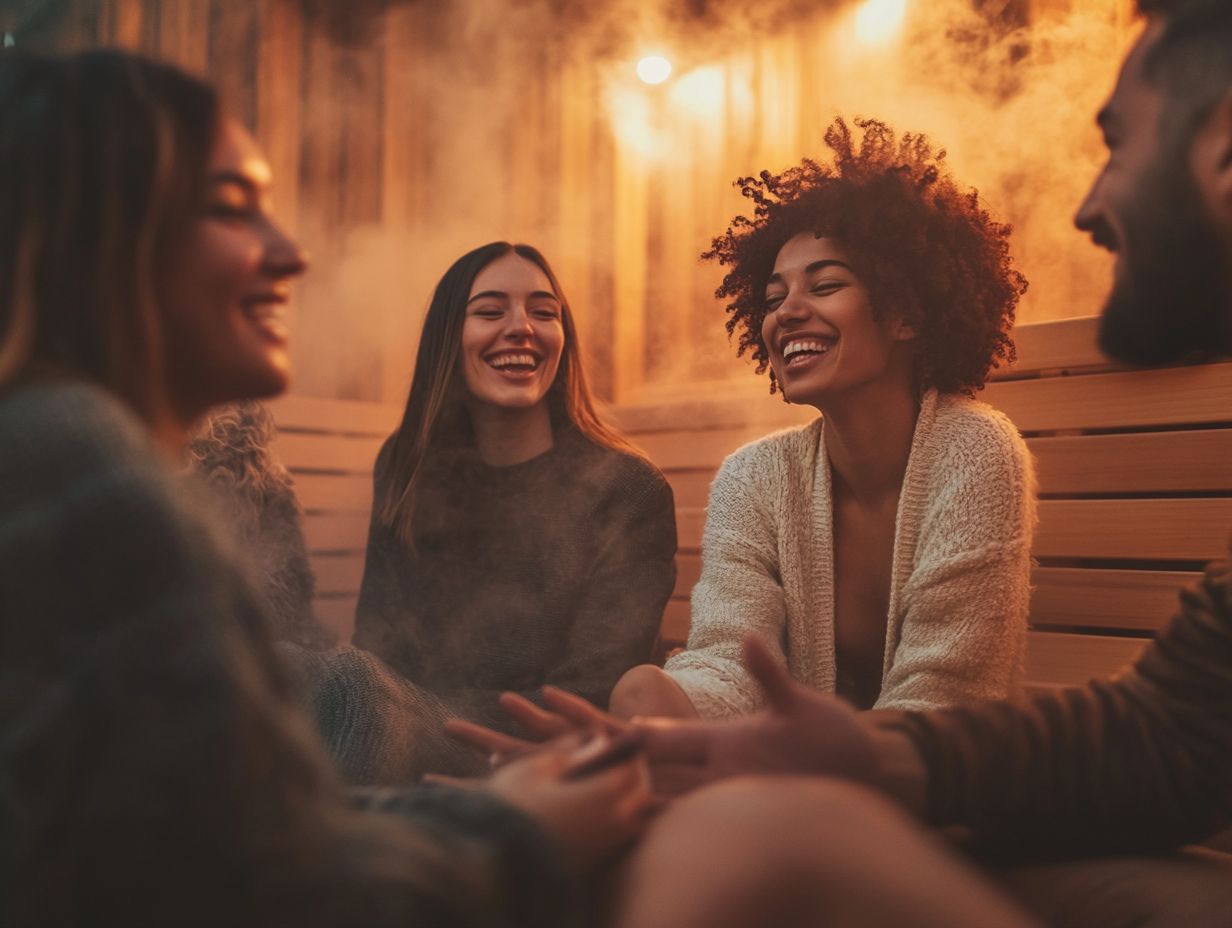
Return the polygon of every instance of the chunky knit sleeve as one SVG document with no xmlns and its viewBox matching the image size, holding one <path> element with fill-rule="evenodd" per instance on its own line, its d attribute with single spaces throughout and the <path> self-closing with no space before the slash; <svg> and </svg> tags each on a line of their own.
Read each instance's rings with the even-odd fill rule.
<svg viewBox="0 0 1232 928">
<path fill-rule="evenodd" d="M 701 716 L 709 718 L 746 714 L 758 708 L 763 696 L 742 662 L 742 642 L 751 632 L 762 636 L 780 656 L 786 619 L 784 592 L 780 579 L 774 517 L 758 489 L 756 478 L 762 476 L 773 447 L 763 441 L 743 448 L 725 461 L 712 484 L 702 542 L 702 572 L 692 592 L 691 624 L 687 649 L 667 662 L 666 670 L 684 690 Z"/>
<path fill-rule="evenodd" d="M 920 529 L 913 568 L 899 595 L 897 637 L 876 709 L 922 709 L 949 706 L 972 700 L 1007 697 L 1020 680 L 1024 658 L 1029 601 L 1030 553 L 1035 517 L 1035 488 L 1030 454 L 1014 426 L 1003 415 L 974 402 L 939 415 L 930 447 L 930 480 L 904 487 L 903 519 L 919 518 Z"/>
<path fill-rule="evenodd" d="M 928 817 L 934 824 L 966 826 L 989 852 L 1023 858 L 1057 854 L 1130 853 L 1166 849 L 1210 837 L 1232 820 L 1232 581 L 1227 563 L 1213 566 L 1202 584 L 1182 595 L 1182 612 L 1127 673 L 1114 681 L 1039 693 L 1023 703 L 998 702 L 941 712 L 909 713 L 893 724 L 906 728 L 918 747 L 928 771 Z"/>
</svg>

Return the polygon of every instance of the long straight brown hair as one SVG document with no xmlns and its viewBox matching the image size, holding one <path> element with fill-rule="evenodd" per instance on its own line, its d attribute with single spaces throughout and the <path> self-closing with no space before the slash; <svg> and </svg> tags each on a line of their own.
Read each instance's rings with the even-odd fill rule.
<svg viewBox="0 0 1232 928">
<path fill-rule="evenodd" d="M 467 303 L 476 276 L 492 262 L 511 253 L 535 264 L 547 277 L 560 304 L 564 343 L 560 366 L 547 398 L 553 423 L 569 422 L 590 441 L 614 450 L 641 456 L 641 451 L 599 417 L 584 374 L 577 331 L 572 312 L 555 275 L 544 256 L 534 246 L 497 241 L 477 248 L 458 258 L 437 284 L 424 321 L 412 382 L 402 420 L 393 437 L 387 481 L 377 502 L 383 523 L 393 527 L 406 546 L 414 548 L 413 523 L 426 467 L 433 456 L 466 433 L 465 387 L 457 366 Z"/>
</svg>

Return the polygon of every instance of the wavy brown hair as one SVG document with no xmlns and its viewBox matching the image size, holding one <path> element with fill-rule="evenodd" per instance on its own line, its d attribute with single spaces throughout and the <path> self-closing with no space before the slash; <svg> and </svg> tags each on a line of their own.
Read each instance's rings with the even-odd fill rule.
<svg viewBox="0 0 1232 928">
<path fill-rule="evenodd" d="M 376 501 L 383 523 L 393 526 L 405 545 L 414 546 L 413 524 L 420 491 L 433 459 L 449 452 L 450 447 L 469 441 L 469 420 L 464 403 L 466 390 L 458 363 L 466 306 L 475 277 L 486 267 L 499 258 L 513 253 L 537 266 L 546 275 L 561 306 L 564 346 L 559 368 L 547 396 L 553 425 L 570 424 L 589 440 L 601 446 L 641 456 L 641 452 L 599 416 L 584 374 L 577 330 L 573 315 L 556 276 L 543 256 L 534 246 L 498 241 L 477 248 L 456 259 L 437 285 L 425 318 L 412 381 L 403 418 L 392 439 L 388 478 Z"/>
<path fill-rule="evenodd" d="M 937 151 L 923 134 L 897 134 L 882 121 L 857 119 L 858 139 L 841 117 L 826 130 L 825 141 L 834 154 L 830 164 L 808 159 L 780 173 L 739 178 L 737 185 L 754 206 L 752 217 L 738 216 L 702 257 L 730 268 L 715 296 L 728 300 L 727 332 L 738 335 L 738 355 L 752 354 L 760 374 L 769 366 L 769 353 L 760 333 L 767 310 L 763 293 L 779 251 L 787 241 L 805 231 L 842 244 L 858 277 L 867 287 L 875 315 L 893 314 L 917 331 L 916 377 L 919 388 L 972 394 L 983 386 L 991 369 L 1016 357 L 1010 335 L 1018 299 L 1027 289 L 1027 281 L 1013 266 L 1009 247 L 1010 227 L 993 220 L 975 191 L 960 188 L 946 169 L 944 151 Z M 771 393 L 778 388 L 771 370 Z"/>
</svg>

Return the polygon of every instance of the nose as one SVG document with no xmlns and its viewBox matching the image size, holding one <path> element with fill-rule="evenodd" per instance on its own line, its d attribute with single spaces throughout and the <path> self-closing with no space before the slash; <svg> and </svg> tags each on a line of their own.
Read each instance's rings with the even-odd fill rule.
<svg viewBox="0 0 1232 928">
<path fill-rule="evenodd" d="M 793 321 L 799 321 L 807 318 L 809 312 L 806 300 L 794 292 L 789 292 L 774 312 L 775 321 L 780 325 Z"/>
<path fill-rule="evenodd" d="M 519 302 L 515 302 L 511 308 L 504 333 L 505 338 L 514 341 L 530 340 L 534 333 L 526 306 Z"/>
<path fill-rule="evenodd" d="M 268 226 L 268 231 L 264 256 L 265 268 L 268 273 L 279 278 L 293 278 L 302 275 L 308 268 L 308 256 L 298 243 L 285 232 L 275 223 L 271 221 Z"/>
<path fill-rule="evenodd" d="M 1102 173 L 1095 180 L 1078 209 L 1073 220 L 1075 226 L 1080 230 L 1089 234 L 1094 234 L 1101 222 L 1100 190 L 1103 177 Z"/>
</svg>

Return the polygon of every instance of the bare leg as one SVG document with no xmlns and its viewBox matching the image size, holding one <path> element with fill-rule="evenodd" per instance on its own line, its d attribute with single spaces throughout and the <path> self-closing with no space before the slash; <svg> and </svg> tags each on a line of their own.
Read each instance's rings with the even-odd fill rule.
<svg viewBox="0 0 1232 928">
<path fill-rule="evenodd" d="M 681 687 L 662 669 L 652 664 L 634 666 L 622 676 L 612 691 L 608 708 L 617 718 L 628 719 L 638 716 L 696 717 L 698 713 Z"/>
<path fill-rule="evenodd" d="M 796 778 L 748 778 L 720 784 L 681 800 L 661 815 L 628 865 L 616 924 L 621 928 L 740 928 L 751 925 L 844 928 L 1037 928 L 1039 924 L 1018 910 L 979 875 L 887 801 L 863 789 L 837 781 Z"/>
</svg>

